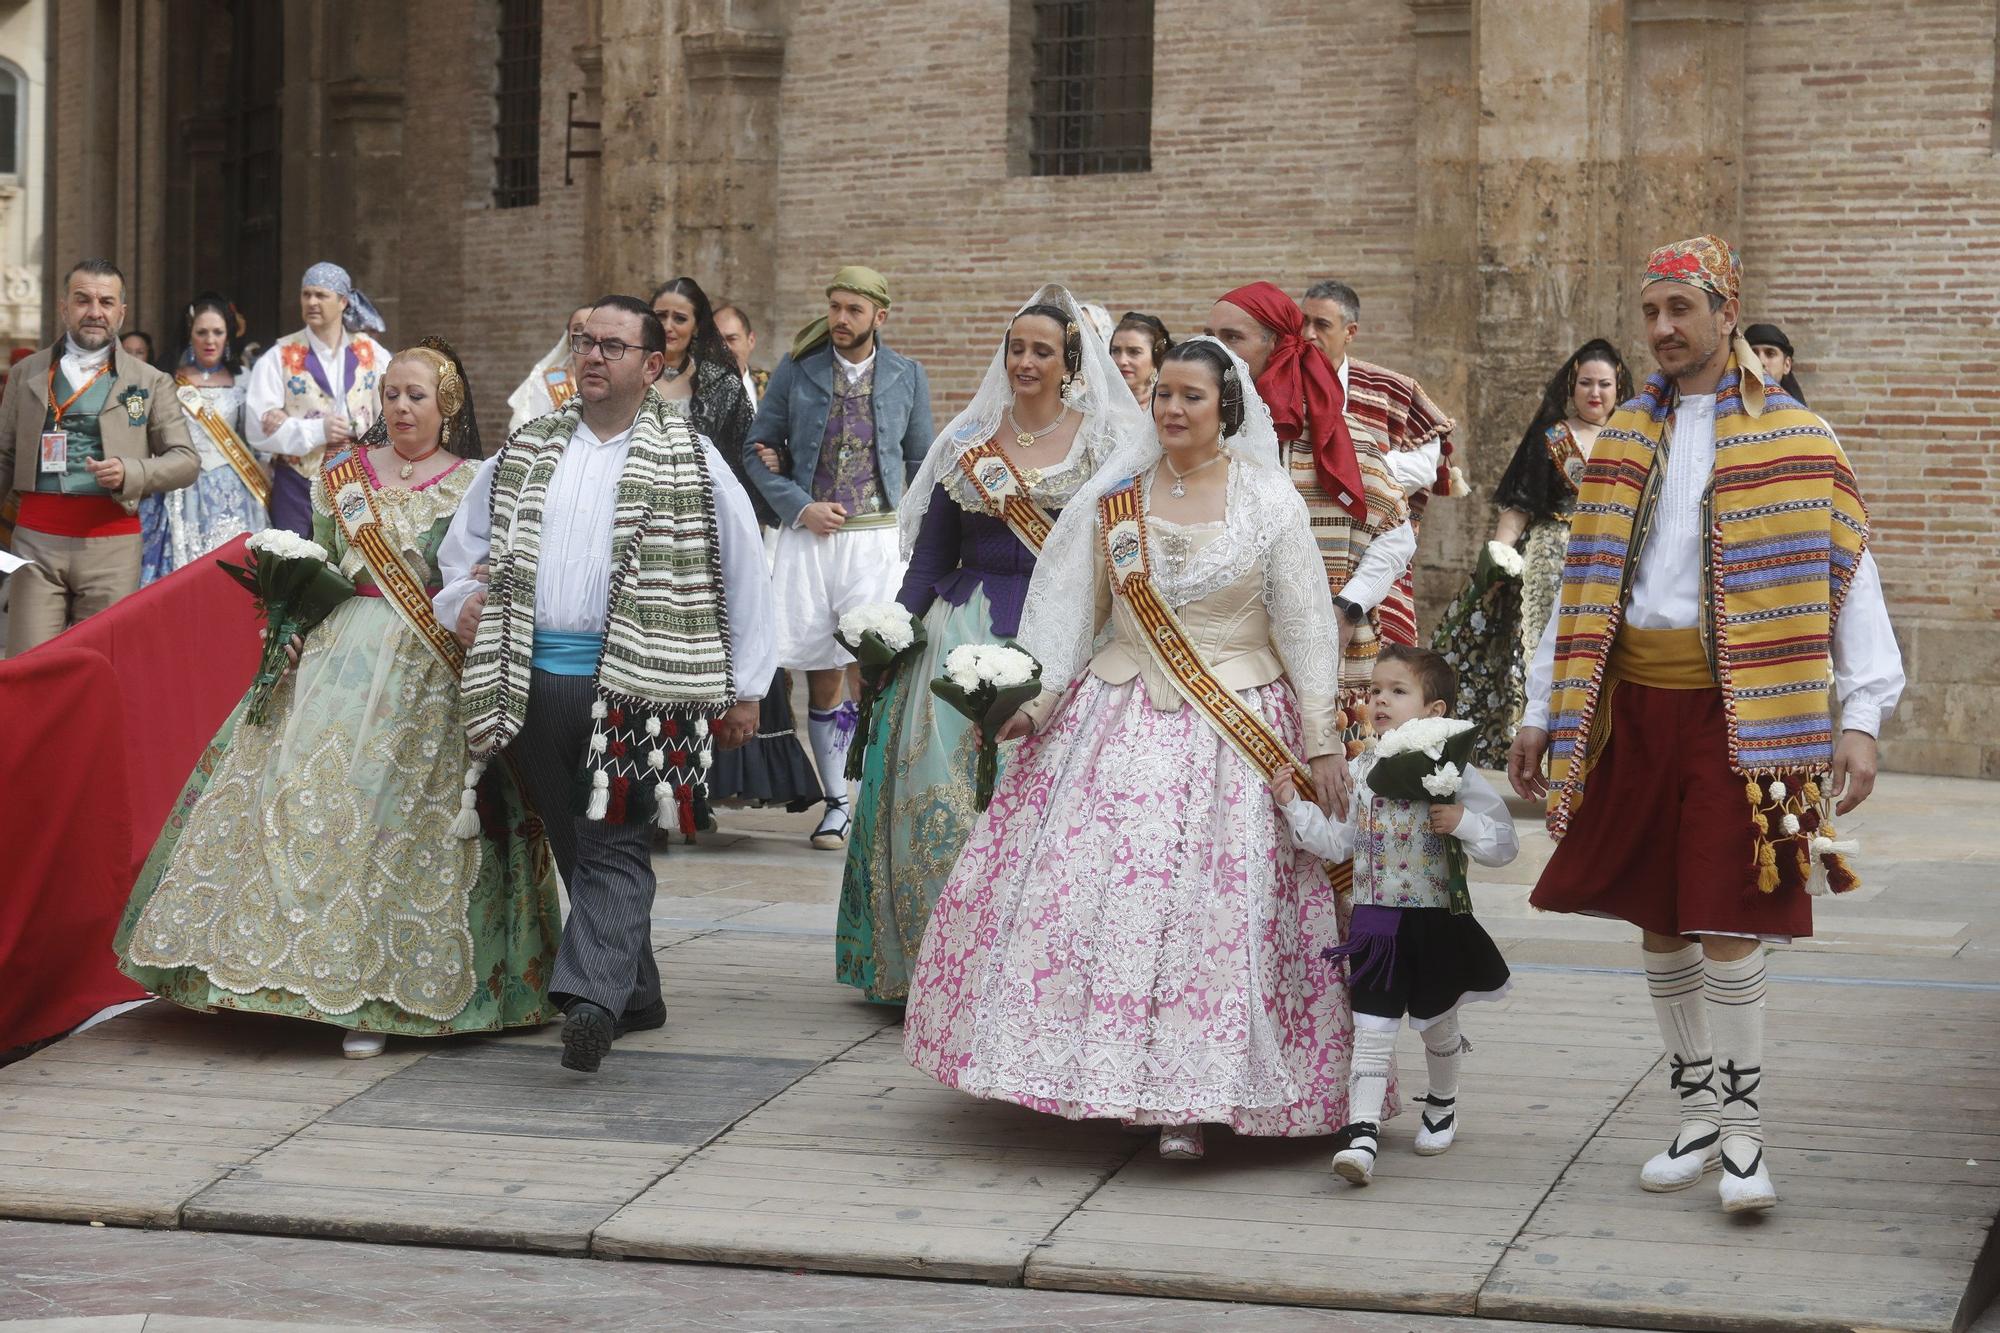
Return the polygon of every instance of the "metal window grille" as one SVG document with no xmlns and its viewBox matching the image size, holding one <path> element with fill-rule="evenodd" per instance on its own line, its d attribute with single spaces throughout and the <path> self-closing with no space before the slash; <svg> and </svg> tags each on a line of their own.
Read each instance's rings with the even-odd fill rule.
<svg viewBox="0 0 2000 1333">
<path fill-rule="evenodd" d="M 0 174 L 18 174 L 20 167 L 19 141 L 21 90 L 20 82 L 11 70 L 0 69 Z"/>
<path fill-rule="evenodd" d="M 1061 176 L 1149 171 L 1154 6 L 1151 0 L 1032 0 L 1029 154 L 1031 174 Z"/>
<path fill-rule="evenodd" d="M 539 153 L 541 129 L 541 78 L 542 0 L 500 0 L 499 47 L 497 66 L 494 203 L 497 208 L 536 206 L 539 196 Z"/>
</svg>

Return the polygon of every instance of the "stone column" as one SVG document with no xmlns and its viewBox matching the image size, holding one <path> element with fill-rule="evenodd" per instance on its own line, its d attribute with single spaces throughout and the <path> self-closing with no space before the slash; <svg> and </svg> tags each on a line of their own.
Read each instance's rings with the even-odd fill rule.
<svg viewBox="0 0 2000 1333">
<path fill-rule="evenodd" d="M 1478 298 L 1479 345 L 1474 407 L 1480 445 L 1471 474 L 1482 493 L 1488 493 L 1509 459 L 1551 373 L 1578 344 L 1592 336 L 1616 337 L 1632 323 L 1619 297 L 1624 290 L 1617 249 L 1623 134 L 1618 109 L 1625 85 L 1623 28 L 1618 0 L 1510 0 L 1505 6 L 1487 5 L 1481 31 L 1478 230 L 1482 280 Z"/>
<path fill-rule="evenodd" d="M 1476 308 L 1479 273 L 1477 235 L 1478 86 L 1473 0 L 1411 0 L 1415 49 L 1414 111 L 1417 219 L 1414 240 L 1413 356 L 1409 368 L 1445 410 L 1462 416 L 1454 444 L 1463 452 L 1475 452 L 1471 406 L 1478 327 L 1468 314 Z M 1453 593 L 1472 531 L 1476 530 L 1479 506 L 1462 499 L 1430 504 L 1415 572 L 1419 608 L 1441 608 Z"/>
<path fill-rule="evenodd" d="M 680 271 L 703 274 L 712 299 L 735 299 L 751 311 L 754 324 L 768 326 L 775 311 L 779 94 L 785 44 L 778 5 L 767 0 L 701 0 L 691 6 L 689 29 L 683 39 L 686 109 L 680 148 L 680 211 L 674 257 Z"/>
<path fill-rule="evenodd" d="M 595 234 L 593 287 L 601 291 L 650 293 L 651 286 L 674 271 L 674 223 L 679 200 L 672 160 L 682 112 L 682 46 L 675 29 L 682 6 L 651 0 L 601 0 L 602 104 L 602 156 L 598 164 L 600 206 L 592 222 Z"/>
<path fill-rule="evenodd" d="M 1710 231 L 1741 242 L 1745 8 L 1744 0 L 1627 0 L 1630 74 L 1626 102 L 1627 141 L 1621 195 L 1625 202 L 1620 257 L 1624 273 L 1636 275 L 1649 251 L 1662 243 Z"/>
<path fill-rule="evenodd" d="M 393 330 L 402 303 L 394 249 L 404 224 L 406 191 L 402 162 L 409 11 L 395 0 L 318 0 L 288 8 L 284 36 L 286 66 L 283 99 L 285 153 L 283 185 L 286 223 L 281 235 L 282 312 L 292 306 L 297 278 L 309 264 L 324 259 L 340 263 L 379 307 Z M 411 216 L 421 216 L 424 195 L 418 195 Z"/>
</svg>

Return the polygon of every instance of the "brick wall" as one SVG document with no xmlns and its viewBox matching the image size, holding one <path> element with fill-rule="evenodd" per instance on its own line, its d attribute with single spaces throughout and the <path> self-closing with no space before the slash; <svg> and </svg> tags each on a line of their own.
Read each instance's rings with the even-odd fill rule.
<svg viewBox="0 0 2000 1333">
<path fill-rule="evenodd" d="M 843 262 L 869 262 L 887 275 L 896 299 L 886 340 L 927 363 L 940 424 L 970 398 L 1011 311 L 1047 279 L 1067 282 L 1080 298 L 1159 314 L 1176 335 L 1197 329 L 1217 294 L 1250 279 L 1270 278 L 1297 294 L 1310 278 L 1337 273 L 1362 293 L 1364 332 L 1357 354 L 1396 363 L 1408 353 L 1414 200 L 1395 178 L 1414 146 L 1407 92 L 1415 69 L 1408 7 L 1399 0 L 1249 0 L 1228 4 L 1158 0 L 1151 173 L 1050 179 L 1008 174 L 1008 4 L 956 5 L 948 22 L 925 0 L 877 0 L 861 22 L 852 3 L 801 0 L 790 19 L 782 93 L 778 233 L 780 310 L 763 313 L 775 332 L 761 344 L 775 359 L 791 330 L 823 308 L 823 282 Z M 882 33 L 903 33 L 885 59 Z"/>
<path fill-rule="evenodd" d="M 1811 403 L 1841 434 L 1870 504 L 1875 550 L 1913 683 L 1884 741 L 1884 761 L 1898 768 L 2000 777 L 2000 744 L 1990 723 L 2000 710 L 2000 458 L 1995 429 L 2000 420 L 2000 168 L 1993 131 L 1996 7 L 1988 0 L 1935 0 L 1895 6 L 1863 0 L 1764 0 L 1752 7 L 1747 52 L 1745 193 L 1746 319 L 1779 322 L 1800 354 L 1797 372 Z"/>
<path fill-rule="evenodd" d="M 563 151 L 568 92 L 582 84 L 573 49 L 584 40 L 586 0 L 543 0 L 540 195 L 537 205 L 497 210 L 492 195 L 497 2 L 493 0 L 438 0 L 410 12 L 413 67 L 406 110 L 402 174 L 404 227 L 397 274 L 404 316 L 390 337 L 396 347 L 436 332 L 458 348 L 474 385 L 476 411 L 489 446 L 502 438 L 508 421 L 507 396 L 558 337 L 570 310 L 597 293 L 585 291 L 584 187 L 563 185 Z M 453 58 L 430 60 L 413 54 L 418 47 L 453 53 Z"/>
</svg>

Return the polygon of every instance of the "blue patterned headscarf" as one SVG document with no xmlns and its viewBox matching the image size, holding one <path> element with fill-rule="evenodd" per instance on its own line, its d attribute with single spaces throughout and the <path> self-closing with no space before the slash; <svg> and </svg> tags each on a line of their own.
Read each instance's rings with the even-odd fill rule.
<svg viewBox="0 0 2000 1333">
<path fill-rule="evenodd" d="M 344 298 L 347 303 L 342 315 L 343 326 L 350 332 L 364 331 L 372 333 L 386 333 L 386 326 L 379 313 L 365 295 L 355 288 L 347 271 L 338 265 L 323 261 L 312 265 L 301 280 L 301 288 L 320 287 Z"/>
</svg>

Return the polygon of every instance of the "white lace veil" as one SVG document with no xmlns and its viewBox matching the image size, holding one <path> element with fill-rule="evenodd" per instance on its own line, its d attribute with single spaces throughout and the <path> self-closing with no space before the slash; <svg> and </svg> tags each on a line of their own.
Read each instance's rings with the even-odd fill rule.
<svg viewBox="0 0 2000 1333">
<path fill-rule="evenodd" d="M 1100 498 L 1126 479 L 1142 475 L 1161 458 L 1159 436 L 1149 421 L 1146 429 L 1108 456 L 1064 509 L 1038 559 L 1025 601 L 1018 642 L 1041 663 L 1044 688 L 1061 690 L 1089 663 L 1098 633 L 1095 580 L 1100 555 L 1096 538 L 1096 509 Z M 1246 364 L 1218 339 L 1203 334 L 1175 347 L 1208 342 L 1227 357 L 1246 408 L 1240 429 L 1224 438 L 1223 445 L 1234 461 L 1279 473 L 1280 450 L 1269 409 L 1259 396 Z"/>
<path fill-rule="evenodd" d="M 1102 460 L 1152 433 L 1146 414 L 1140 409 L 1110 356 L 1108 343 L 1067 288 L 1052 282 L 1041 287 L 1008 321 L 980 386 L 970 405 L 953 418 L 935 439 L 899 507 L 899 535 L 902 558 L 909 559 L 936 486 L 956 468 L 961 455 L 995 437 L 1013 400 L 1005 364 L 1008 331 L 1022 309 L 1038 304 L 1059 308 L 1080 332 L 1081 365 L 1064 396 L 1070 407 L 1084 416 L 1065 461 L 1074 462 L 1089 476 Z"/>
</svg>

